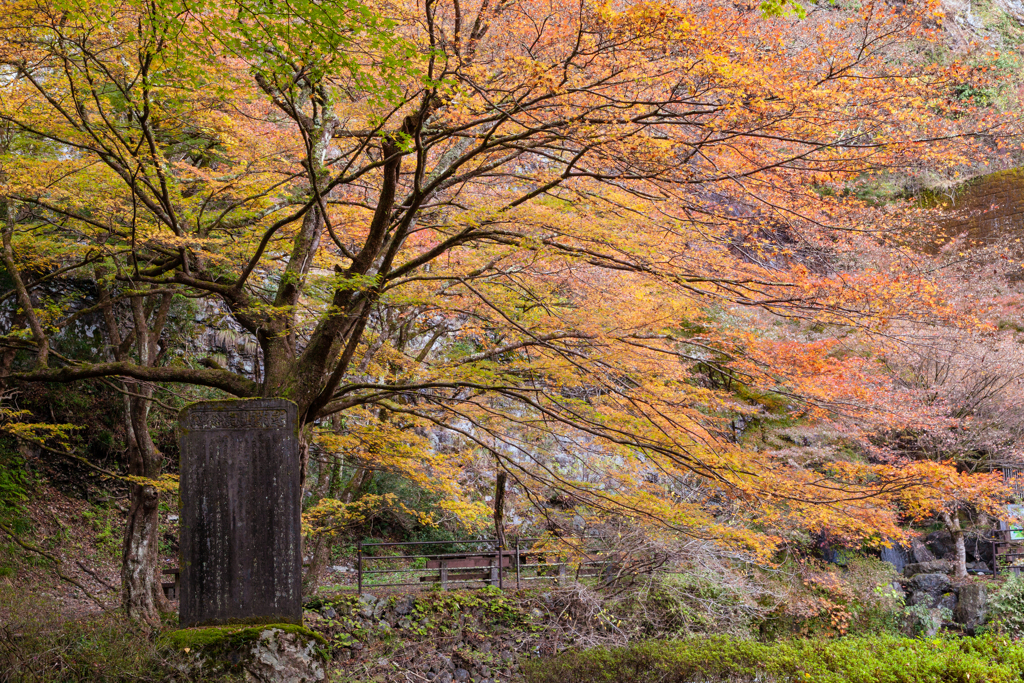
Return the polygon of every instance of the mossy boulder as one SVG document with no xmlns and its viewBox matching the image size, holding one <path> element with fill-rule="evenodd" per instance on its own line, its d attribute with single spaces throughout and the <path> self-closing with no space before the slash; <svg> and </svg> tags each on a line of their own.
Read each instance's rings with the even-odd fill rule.
<svg viewBox="0 0 1024 683">
<path fill-rule="evenodd" d="M 189 655 L 190 671 L 181 673 L 213 676 L 232 673 L 241 675 L 243 680 L 255 683 L 315 683 L 325 679 L 326 671 L 324 654 L 327 643 L 323 637 L 306 628 L 292 624 L 267 624 L 260 627 L 228 626 L 182 629 L 163 636 L 162 647 Z"/>
</svg>

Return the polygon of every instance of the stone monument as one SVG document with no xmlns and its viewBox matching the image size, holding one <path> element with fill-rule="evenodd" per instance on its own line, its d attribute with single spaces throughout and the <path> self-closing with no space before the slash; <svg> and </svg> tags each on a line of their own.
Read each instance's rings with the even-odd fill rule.
<svg viewBox="0 0 1024 683">
<path fill-rule="evenodd" d="M 281 398 L 201 402 L 182 409 L 178 421 L 181 458 L 180 497 L 181 562 L 179 622 L 181 627 L 238 623 L 301 623 L 301 493 L 296 404 Z"/>
</svg>

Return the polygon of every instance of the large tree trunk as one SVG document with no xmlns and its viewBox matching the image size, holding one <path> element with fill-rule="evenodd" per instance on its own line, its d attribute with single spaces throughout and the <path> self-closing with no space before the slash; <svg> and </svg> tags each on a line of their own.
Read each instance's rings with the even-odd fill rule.
<svg viewBox="0 0 1024 683">
<path fill-rule="evenodd" d="M 957 515 L 944 512 L 942 514 L 943 520 L 947 528 L 951 533 L 955 548 L 955 575 L 958 579 L 967 577 L 966 561 L 966 551 L 964 539 L 964 533 Z"/>
</svg>

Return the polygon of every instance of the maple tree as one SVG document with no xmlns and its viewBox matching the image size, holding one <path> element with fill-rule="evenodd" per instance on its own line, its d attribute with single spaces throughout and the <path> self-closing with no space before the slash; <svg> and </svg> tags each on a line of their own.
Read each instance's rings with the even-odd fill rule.
<svg viewBox="0 0 1024 683">
<path fill-rule="evenodd" d="M 282 5 L 175 1 L 86 3 L 30 0 L 10 3 L 0 24 L 3 256 L 22 318 L 3 342 L 30 355 L 28 366 L 7 358 L 8 381 L 52 382 L 119 377 L 131 426 L 129 473 L 136 477 L 125 543 L 125 606 L 151 620 L 162 599 L 155 571 L 156 508 L 163 460 L 148 434 L 155 382 L 204 387 L 240 397 L 281 396 L 297 402 L 304 444 L 345 453 L 360 468 L 344 494 L 321 475 L 323 518 L 356 509 L 355 490 L 375 470 L 399 472 L 442 496 L 441 512 L 475 523 L 488 509 L 467 495 L 467 478 L 505 473 L 525 498 L 556 490 L 579 515 L 628 514 L 770 554 L 783 530 L 827 521 L 852 536 L 897 534 L 897 513 L 884 506 L 887 492 L 909 484 L 903 475 L 882 481 L 802 468 L 736 443 L 727 426 L 735 415 L 761 411 L 759 402 L 737 400 L 737 389 L 807 419 L 824 417 L 838 402 L 869 402 L 871 361 L 840 352 L 850 330 L 883 328 L 900 316 L 933 315 L 942 299 L 921 274 L 843 267 L 842 255 L 864 249 L 889 218 L 824 189 L 873 171 L 929 164 L 953 167 L 972 158 L 973 108 L 947 93 L 960 68 L 927 64 L 915 49 L 934 6 L 869 3 L 839 16 L 815 11 L 799 20 L 728 2 L 617 4 L 536 0 L 362 4 L 295 1 Z M 191 299 L 215 307 L 259 347 L 251 373 L 168 353 L 165 329 Z M 93 313 L 103 317 L 105 343 L 98 353 L 61 354 L 58 341 Z M 95 287 L 95 300 L 82 304 L 38 296 L 41 281 L 78 277 Z M 815 338 L 812 323 L 839 331 Z"/>
</svg>

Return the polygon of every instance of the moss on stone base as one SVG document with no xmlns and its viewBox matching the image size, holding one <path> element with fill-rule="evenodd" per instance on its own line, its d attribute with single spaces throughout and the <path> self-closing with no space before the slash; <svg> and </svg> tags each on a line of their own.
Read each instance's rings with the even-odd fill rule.
<svg viewBox="0 0 1024 683">
<path fill-rule="evenodd" d="M 263 632 L 274 629 L 288 633 L 300 635 L 316 641 L 320 646 L 326 646 L 327 642 L 324 637 L 303 626 L 286 623 L 276 623 L 252 627 L 238 626 L 199 627 L 176 630 L 163 636 L 160 643 L 165 647 L 180 651 L 187 649 L 207 653 L 234 651 L 247 646 L 258 639 Z"/>
</svg>

